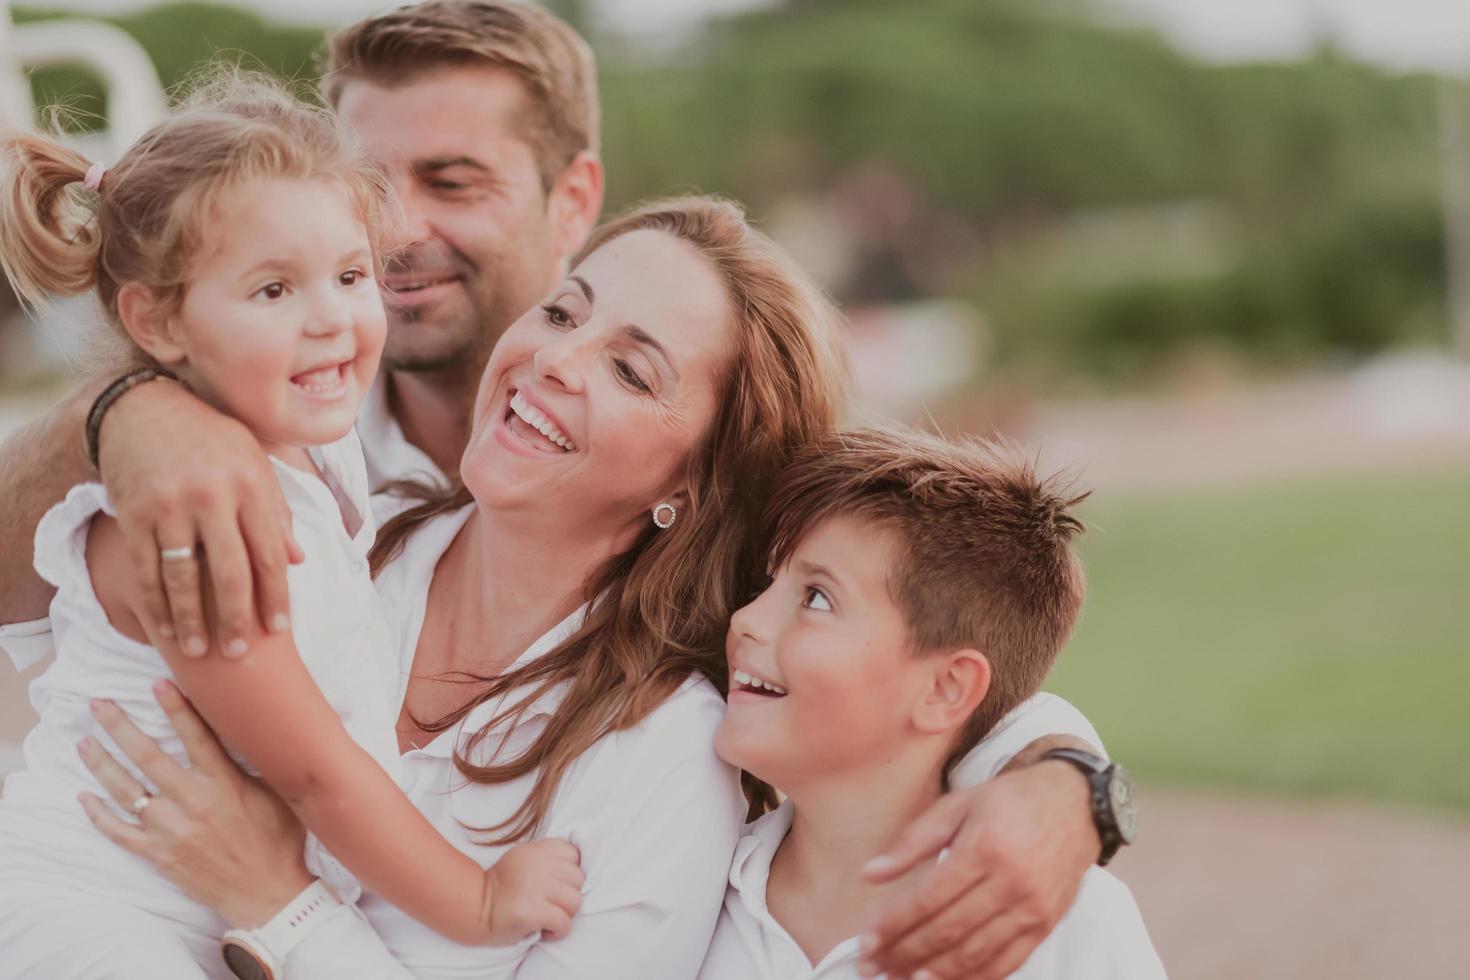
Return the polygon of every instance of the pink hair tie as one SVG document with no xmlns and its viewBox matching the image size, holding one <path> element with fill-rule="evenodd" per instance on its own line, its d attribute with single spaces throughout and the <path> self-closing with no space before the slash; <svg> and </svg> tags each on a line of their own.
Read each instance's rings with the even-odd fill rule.
<svg viewBox="0 0 1470 980">
<path fill-rule="evenodd" d="M 84 177 L 83 183 L 86 188 L 95 191 L 99 191 L 102 183 L 103 177 L 107 169 L 105 165 L 99 162 L 95 162 L 89 168 Z"/>
</svg>

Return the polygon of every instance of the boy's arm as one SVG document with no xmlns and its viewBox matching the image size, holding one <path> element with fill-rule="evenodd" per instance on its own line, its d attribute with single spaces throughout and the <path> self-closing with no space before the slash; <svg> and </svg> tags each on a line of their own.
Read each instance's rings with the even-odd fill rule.
<svg viewBox="0 0 1470 980">
<path fill-rule="evenodd" d="M 0 623 L 14 623 L 46 617 L 54 589 L 36 573 L 33 565 L 35 529 L 48 509 L 61 500 L 71 486 L 96 477 L 87 458 L 82 435 L 87 409 L 106 384 L 103 380 L 80 387 L 44 417 L 18 430 L 0 446 L 0 537 Z"/>
</svg>

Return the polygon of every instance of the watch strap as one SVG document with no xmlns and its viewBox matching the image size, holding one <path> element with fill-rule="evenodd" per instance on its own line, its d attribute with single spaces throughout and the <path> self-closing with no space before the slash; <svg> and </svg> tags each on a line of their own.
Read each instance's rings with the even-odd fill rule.
<svg viewBox="0 0 1470 980">
<path fill-rule="evenodd" d="M 273 974 L 279 974 L 281 966 L 290 952 L 325 916 L 332 909 L 343 904 L 321 879 L 316 879 L 265 923 L 253 930 L 231 930 L 225 934 L 225 940 L 247 938 L 252 949 L 266 953 L 273 962 L 267 964 Z"/>
<path fill-rule="evenodd" d="M 1081 771 L 1088 780 L 1092 816 L 1101 844 L 1101 849 L 1097 862 L 1099 866 L 1107 865 L 1124 843 L 1124 837 L 1118 825 L 1117 816 L 1113 811 L 1110 784 L 1116 767 L 1103 758 L 1092 753 L 1076 749 L 1059 748 L 1048 751 L 1042 756 L 1043 760 L 1054 759 L 1070 763 Z"/>
</svg>

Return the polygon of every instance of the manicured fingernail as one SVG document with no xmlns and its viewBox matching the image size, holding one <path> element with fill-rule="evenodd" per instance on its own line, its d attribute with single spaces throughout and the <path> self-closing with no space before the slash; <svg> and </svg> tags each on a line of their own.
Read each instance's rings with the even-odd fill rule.
<svg viewBox="0 0 1470 980">
<path fill-rule="evenodd" d="M 83 737 L 77 744 L 77 750 L 80 755 L 84 755 L 91 750 L 94 741 L 89 737 Z"/>
<path fill-rule="evenodd" d="M 290 627 L 289 618 L 284 614 L 278 613 L 272 617 L 270 624 L 271 630 L 276 633 L 284 633 L 288 631 Z"/>
<path fill-rule="evenodd" d="M 92 713 L 96 714 L 101 711 L 104 706 L 104 702 L 100 699 L 92 699 L 89 703 L 89 707 Z"/>
<path fill-rule="evenodd" d="M 249 647 L 243 638 L 237 638 L 230 641 L 227 647 L 227 655 L 237 657 L 243 655 Z"/>
<path fill-rule="evenodd" d="M 892 857 L 885 855 L 880 855 L 868 861 L 863 867 L 863 872 L 867 874 L 879 874 L 884 873 L 892 869 L 896 863 Z"/>
<path fill-rule="evenodd" d="M 156 696 L 160 696 L 168 694 L 172 686 L 169 680 L 161 678 L 155 681 L 152 687 L 152 691 Z"/>
<path fill-rule="evenodd" d="M 189 639 L 186 643 L 186 650 L 189 655 L 197 657 L 205 654 L 207 650 L 207 643 L 201 638 L 196 636 Z"/>
</svg>

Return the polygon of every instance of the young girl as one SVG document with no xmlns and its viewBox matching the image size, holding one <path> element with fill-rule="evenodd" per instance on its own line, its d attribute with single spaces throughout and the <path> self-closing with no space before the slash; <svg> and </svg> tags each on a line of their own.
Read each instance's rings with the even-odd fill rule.
<svg viewBox="0 0 1470 980">
<path fill-rule="evenodd" d="M 398 760 L 394 735 L 402 678 L 368 573 L 366 555 L 374 535 L 354 418 L 377 366 L 387 325 L 376 281 L 387 186 L 354 154 L 328 113 L 299 103 L 272 83 L 235 75 L 200 90 L 107 170 L 44 138 L 20 135 L 0 143 L 0 259 L 19 294 L 31 300 L 92 290 L 138 361 L 168 368 L 209 402 L 243 422 L 271 455 L 306 560 L 290 570 L 290 632 L 252 632 L 238 658 L 163 656 L 139 627 L 140 591 L 103 487 L 81 484 L 47 514 L 36 534 L 36 569 L 59 590 L 51 606 L 56 662 L 30 688 L 41 721 L 25 740 L 26 769 L 9 777 L 0 812 L 0 976 L 172 977 L 220 972 L 221 920 L 93 829 L 78 798 L 101 790 L 77 755 L 108 739 L 90 715 L 96 699 L 112 699 L 181 762 L 184 751 L 151 693 L 160 679 L 173 676 L 233 752 L 288 800 L 309 829 L 307 863 L 337 894 L 355 893 L 358 880 L 427 925 L 460 942 L 510 944 L 539 929 L 559 932 L 580 903 L 581 874 L 571 844 L 545 839 L 514 847 L 486 872 L 437 834 L 393 782 Z M 149 790 L 141 779 L 130 817 L 148 821 Z M 178 543 L 159 541 L 162 563 L 178 556 Z M 336 901 L 317 884 L 315 901 Z"/>
</svg>

